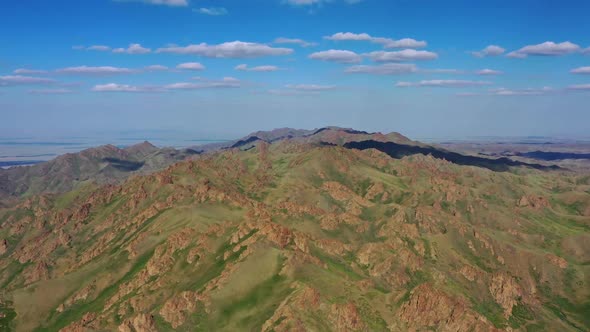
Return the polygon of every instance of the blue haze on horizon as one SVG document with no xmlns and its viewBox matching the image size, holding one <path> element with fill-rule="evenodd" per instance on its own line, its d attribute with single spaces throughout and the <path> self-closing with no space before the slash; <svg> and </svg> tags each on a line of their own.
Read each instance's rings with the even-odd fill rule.
<svg viewBox="0 0 590 332">
<path fill-rule="evenodd" d="M 183 134 L 189 139 L 236 138 L 253 131 L 284 127 L 311 129 L 331 125 L 383 132 L 396 131 L 411 137 L 515 136 L 589 136 L 590 122 L 590 1 L 510 0 L 485 1 L 381 0 L 87 0 L 50 0 L 46 1 L 1 1 L 0 11 L 0 137 L 48 137 L 142 132 Z"/>
</svg>

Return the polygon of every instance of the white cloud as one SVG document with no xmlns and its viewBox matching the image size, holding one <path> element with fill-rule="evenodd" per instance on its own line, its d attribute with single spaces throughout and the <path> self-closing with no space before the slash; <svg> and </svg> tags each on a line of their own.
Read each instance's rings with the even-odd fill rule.
<svg viewBox="0 0 590 332">
<path fill-rule="evenodd" d="M 475 74 L 480 75 L 500 75 L 504 73 L 501 71 L 489 69 L 483 69 L 475 72 L 477 73 Z"/>
<path fill-rule="evenodd" d="M 404 38 L 402 39 L 389 41 L 383 45 L 386 48 L 419 48 L 426 47 L 427 43 L 424 41 L 418 41 L 414 39 L 410 38 Z"/>
<path fill-rule="evenodd" d="M 276 44 L 295 44 L 299 45 L 303 47 L 307 47 L 316 46 L 317 44 L 318 43 L 308 42 L 307 41 L 300 39 L 279 37 L 274 40 L 275 45 Z"/>
<path fill-rule="evenodd" d="M 299 84 L 295 85 L 286 85 L 285 88 L 294 90 L 303 91 L 322 91 L 335 89 L 335 85 L 326 85 L 306 84 Z"/>
<path fill-rule="evenodd" d="M 590 47 L 587 48 L 583 50 L 582 51 L 581 53 L 585 55 L 590 55 Z"/>
<path fill-rule="evenodd" d="M 288 48 L 274 48 L 264 44 L 236 41 L 214 45 L 210 45 L 203 43 L 195 45 L 182 46 L 173 46 L 160 48 L 155 52 L 160 53 L 170 53 L 191 55 L 195 55 L 214 58 L 252 58 L 268 56 L 275 56 L 288 55 L 293 53 L 293 50 Z"/>
<path fill-rule="evenodd" d="M 191 62 L 187 63 L 183 63 L 176 66 L 177 69 L 187 70 L 200 71 L 205 69 L 205 68 L 202 64 L 195 62 Z"/>
<path fill-rule="evenodd" d="M 30 90 L 29 93 L 34 94 L 68 94 L 73 92 L 72 90 L 66 89 L 37 89 L 33 90 Z"/>
<path fill-rule="evenodd" d="M 306 6 L 321 5 L 327 3 L 335 1 L 333 0 L 283 0 L 283 2 L 294 6 Z M 344 0 L 342 1 L 348 4 L 356 4 L 361 2 L 364 0 Z"/>
<path fill-rule="evenodd" d="M 408 38 L 404 38 L 399 40 L 395 40 L 390 38 L 374 37 L 366 33 L 359 33 L 343 32 L 339 32 L 329 36 L 325 36 L 324 38 L 329 40 L 336 41 L 367 41 L 383 45 L 386 48 L 419 48 L 426 47 L 427 43 L 424 41 L 418 41 L 414 39 Z"/>
<path fill-rule="evenodd" d="M 370 65 L 360 65 L 348 67 L 345 71 L 347 73 L 360 73 L 380 75 L 393 75 L 413 73 L 418 70 L 416 65 L 412 64 L 390 63 L 376 66 Z"/>
<path fill-rule="evenodd" d="M 495 45 L 490 45 L 480 51 L 474 52 L 471 53 L 475 56 L 478 57 L 498 56 L 504 53 L 505 49 L 499 46 Z"/>
<path fill-rule="evenodd" d="M 590 91 L 590 84 L 577 84 L 579 85 L 574 85 L 568 86 L 569 91 L 570 90 L 587 91 L 585 90 Z"/>
<path fill-rule="evenodd" d="M 318 92 L 309 92 L 301 91 L 286 89 L 271 89 L 267 91 L 269 94 L 281 96 L 291 96 L 310 95 L 316 95 L 320 93 Z"/>
<path fill-rule="evenodd" d="M 151 49 L 143 47 L 139 44 L 135 43 L 134 44 L 130 44 L 128 48 L 117 48 L 113 50 L 114 53 L 118 53 L 137 54 L 146 54 L 151 52 Z"/>
<path fill-rule="evenodd" d="M 222 7 L 211 7 L 207 8 L 203 7 L 198 9 L 193 9 L 193 11 L 198 12 L 198 13 L 213 16 L 218 16 L 227 15 L 228 13 L 227 9 Z"/>
<path fill-rule="evenodd" d="M 240 64 L 233 69 L 241 71 L 260 72 L 271 72 L 278 71 L 280 68 L 276 66 L 270 65 L 265 65 L 253 67 L 249 67 L 245 64 Z"/>
<path fill-rule="evenodd" d="M 493 83 L 486 81 L 480 81 L 458 80 L 423 80 L 418 82 L 400 82 L 396 83 L 395 87 L 461 87 L 478 86 L 489 85 Z"/>
<path fill-rule="evenodd" d="M 292 5 L 310 5 L 317 4 L 322 2 L 322 0 L 286 0 L 286 2 Z"/>
<path fill-rule="evenodd" d="M 175 83 L 164 86 L 165 89 L 174 90 L 195 90 L 204 89 L 227 88 L 238 88 L 241 86 L 241 82 L 237 79 L 232 77 L 226 77 L 221 80 L 207 81 L 197 83 L 193 83 L 185 82 Z"/>
<path fill-rule="evenodd" d="M 220 80 L 204 80 L 198 83 L 194 83 L 184 82 L 174 83 L 162 86 L 138 86 L 123 84 L 112 83 L 96 85 L 90 90 L 97 92 L 131 92 L 154 93 L 158 93 L 176 90 L 194 90 L 203 89 L 226 88 L 238 88 L 241 86 L 241 82 L 237 79 L 232 77 L 226 77 Z"/>
<path fill-rule="evenodd" d="M 478 92 L 478 93 L 471 92 L 467 92 L 457 93 L 456 96 L 466 97 L 471 96 L 535 96 L 546 95 L 558 91 L 550 87 L 545 87 L 541 88 L 532 88 L 518 89 L 498 88 L 489 90 L 485 93 Z"/>
<path fill-rule="evenodd" d="M 358 33 L 344 32 L 339 32 L 337 33 L 336 33 L 331 36 L 325 36 L 324 38 L 329 40 L 338 41 L 346 41 L 344 40 L 353 41 L 372 41 L 375 39 L 366 33 L 362 33 L 356 34 Z"/>
<path fill-rule="evenodd" d="M 295 84 L 293 85 L 286 85 L 281 89 L 274 89 L 268 90 L 268 93 L 275 95 L 286 96 L 313 95 L 317 95 L 321 93 L 321 92 L 333 90 L 337 87 L 333 85 L 302 84 Z"/>
<path fill-rule="evenodd" d="M 590 74 L 590 66 L 585 66 L 587 67 L 582 67 L 576 68 L 570 71 L 570 73 L 577 74 Z"/>
<path fill-rule="evenodd" d="M 86 75 L 99 75 L 122 74 L 128 74 L 138 72 L 132 69 L 108 66 L 101 66 L 97 67 L 87 66 L 79 66 L 77 67 L 70 67 L 58 69 L 55 72 L 63 74 Z"/>
<path fill-rule="evenodd" d="M 26 85 L 52 84 L 56 83 L 56 81 L 52 79 L 37 77 L 28 76 L 14 75 L 9 75 L 7 76 L 0 76 L 0 86 Z"/>
<path fill-rule="evenodd" d="M 120 2 L 142 2 L 147 4 L 158 5 L 162 5 L 174 7 L 185 7 L 189 5 L 189 4 L 188 0 L 115 0 L 113 1 Z"/>
<path fill-rule="evenodd" d="M 412 49 L 405 49 L 405 50 L 390 52 L 380 51 L 372 52 L 365 55 L 369 56 L 374 62 L 400 62 L 405 61 L 428 60 L 433 60 L 438 58 L 438 55 L 436 53 L 427 51 L 419 51 Z"/>
<path fill-rule="evenodd" d="M 111 47 L 103 45 L 92 45 L 94 46 L 87 47 L 86 50 L 93 51 L 99 51 L 103 52 L 110 51 L 111 49 Z"/>
<path fill-rule="evenodd" d="M 465 97 L 478 96 L 482 95 L 482 93 L 466 92 L 462 92 L 454 94 L 459 97 Z"/>
<path fill-rule="evenodd" d="M 543 43 L 535 45 L 528 45 L 518 50 L 511 52 L 507 54 L 508 57 L 517 58 L 525 58 L 530 55 L 537 56 L 560 56 L 569 54 L 580 51 L 580 46 L 573 43 L 567 41 L 560 43 L 555 43 L 551 41 L 548 41 Z"/>
<path fill-rule="evenodd" d="M 358 63 L 362 61 L 361 56 L 354 52 L 346 50 L 334 50 L 330 50 L 312 53 L 309 57 L 311 59 L 325 61 L 341 63 L 349 63 L 347 64 Z"/>
<path fill-rule="evenodd" d="M 150 53 L 152 49 L 142 47 L 140 44 L 133 43 L 135 44 L 130 44 L 128 48 L 116 48 L 112 49 L 110 46 L 102 45 L 95 45 L 87 47 L 83 46 L 73 46 L 72 49 L 76 50 L 99 51 L 103 52 L 112 51 L 114 53 L 142 54 Z"/>
<path fill-rule="evenodd" d="M 420 72 L 426 73 L 443 74 L 465 74 L 465 72 L 464 70 L 452 69 L 422 69 L 424 70 L 420 70 Z"/>
<path fill-rule="evenodd" d="M 160 65 L 149 65 L 151 66 L 146 66 L 145 69 L 149 71 L 164 71 L 170 69 L 166 66 Z"/>
<path fill-rule="evenodd" d="M 498 96 L 524 96 L 541 95 L 549 93 L 555 91 L 549 87 L 544 87 L 542 88 L 538 88 L 516 89 L 512 89 L 502 88 L 494 89 L 490 90 L 490 94 Z"/>
<path fill-rule="evenodd" d="M 45 74 L 49 73 L 45 70 L 37 70 L 22 68 L 20 68 L 13 71 L 14 74 L 31 75 L 36 75 Z"/>
<path fill-rule="evenodd" d="M 144 87 L 113 83 L 107 83 L 109 84 L 96 85 L 90 90 L 97 92 L 163 92 L 164 90 L 158 87 L 150 87 L 146 86 Z"/>
</svg>

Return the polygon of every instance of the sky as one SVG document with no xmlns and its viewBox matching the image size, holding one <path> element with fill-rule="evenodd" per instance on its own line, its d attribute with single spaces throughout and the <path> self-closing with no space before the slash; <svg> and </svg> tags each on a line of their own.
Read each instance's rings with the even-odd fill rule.
<svg viewBox="0 0 590 332">
<path fill-rule="evenodd" d="M 588 1 L 506 0 L 247 0 L 6 0 L 0 2 L 0 137 L 91 135 L 110 135 L 114 133 L 173 133 L 201 139 L 235 138 L 253 131 L 287 127 L 311 129 L 331 125 L 381 132 L 397 131 L 413 138 L 433 138 L 485 136 L 590 136 L 590 26 Z"/>
</svg>

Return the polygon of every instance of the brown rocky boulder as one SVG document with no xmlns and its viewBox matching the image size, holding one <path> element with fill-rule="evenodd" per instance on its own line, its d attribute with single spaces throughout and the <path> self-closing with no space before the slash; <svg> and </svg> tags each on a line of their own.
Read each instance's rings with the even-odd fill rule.
<svg viewBox="0 0 590 332">
<path fill-rule="evenodd" d="M 4 239 L 2 240 L 0 240 L 0 255 L 1 255 L 5 254 L 8 250 L 8 244 L 6 240 Z"/>
<path fill-rule="evenodd" d="M 122 324 L 118 328 L 119 332 L 156 332 L 158 331 L 155 325 L 154 319 L 152 315 L 142 313 L 132 318 L 127 320 Z"/>
</svg>

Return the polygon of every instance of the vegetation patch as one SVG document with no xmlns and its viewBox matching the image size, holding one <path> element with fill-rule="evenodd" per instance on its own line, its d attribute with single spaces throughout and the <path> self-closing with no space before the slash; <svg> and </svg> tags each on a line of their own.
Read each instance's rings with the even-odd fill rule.
<svg viewBox="0 0 590 332">
<path fill-rule="evenodd" d="M 332 257 L 324 253 L 317 248 L 312 248 L 312 254 L 318 258 L 328 266 L 328 270 L 339 274 L 345 276 L 354 281 L 362 280 L 363 276 L 354 271 L 347 263 L 340 260 Z"/>
<path fill-rule="evenodd" d="M 512 308 L 512 314 L 508 320 L 509 325 L 513 328 L 519 328 L 523 325 L 525 325 L 527 321 L 530 321 L 534 319 L 533 313 L 526 305 L 521 302 L 520 301 L 517 305 Z"/>
<path fill-rule="evenodd" d="M 405 285 L 406 291 L 402 297 L 397 304 L 400 305 L 405 302 L 409 301 L 410 297 L 411 291 L 418 286 L 430 280 L 430 275 L 426 272 L 421 270 L 413 271 L 413 272 L 406 267 L 406 273 L 410 279 Z"/>
<path fill-rule="evenodd" d="M 36 331 L 56 331 L 82 318 L 83 315 L 88 312 L 98 312 L 102 310 L 106 301 L 116 293 L 121 285 L 129 281 L 140 271 L 144 268 L 155 251 L 152 250 L 144 254 L 137 259 L 129 271 L 120 279 L 102 291 L 95 300 L 84 303 L 78 303 L 67 309 L 56 317 L 49 317 L 48 321 L 54 321 L 47 326 L 36 329 Z"/>
<path fill-rule="evenodd" d="M 496 328 L 505 328 L 506 324 L 506 320 L 503 315 L 503 310 L 501 306 L 494 301 L 476 301 L 472 300 L 474 310 L 486 317 Z"/>
<path fill-rule="evenodd" d="M 16 313 L 12 307 L 12 303 L 10 302 L 0 302 L 0 332 L 8 332 L 12 331 L 12 329 L 11 322 L 15 319 L 16 315 Z"/>
</svg>

